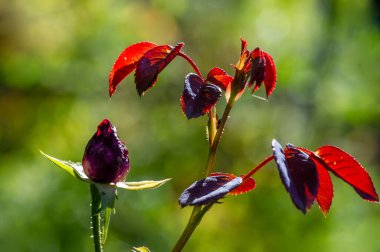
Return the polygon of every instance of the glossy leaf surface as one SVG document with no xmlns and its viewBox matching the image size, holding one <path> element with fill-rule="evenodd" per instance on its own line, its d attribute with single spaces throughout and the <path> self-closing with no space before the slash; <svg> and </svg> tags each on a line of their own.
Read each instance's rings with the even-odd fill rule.
<svg viewBox="0 0 380 252">
<path fill-rule="evenodd" d="M 314 163 L 309 156 L 309 155 L 293 146 L 288 144 L 285 149 L 285 154 L 289 167 L 288 167 L 292 177 L 295 183 L 298 193 L 301 198 L 303 203 L 304 209 L 300 209 L 304 212 L 310 209 L 314 202 L 317 196 L 319 186 L 317 169 Z"/>
<path fill-rule="evenodd" d="M 142 95 L 156 83 L 158 75 L 179 53 L 184 44 L 180 43 L 174 47 L 167 45 L 157 46 L 147 51 L 139 61 L 136 68 L 135 77 L 136 88 L 140 96 Z"/>
<path fill-rule="evenodd" d="M 204 179 L 195 182 L 182 193 L 179 199 L 179 204 L 183 207 L 190 205 L 205 205 L 210 203 L 214 203 L 236 188 L 242 183 L 242 177 L 237 177 L 231 180 L 230 176 L 222 175 L 217 176 L 210 176 Z"/>
<path fill-rule="evenodd" d="M 199 76 L 193 73 L 192 73 L 185 76 L 185 81 L 183 93 L 181 97 L 181 106 L 183 111 L 188 119 L 195 118 L 203 115 L 206 113 L 214 106 L 221 96 L 221 89 L 217 86 L 213 84 L 205 83 L 203 79 Z"/>
<path fill-rule="evenodd" d="M 273 153 L 280 175 L 280 177 L 287 191 L 288 191 L 295 206 L 304 213 L 311 207 L 317 195 L 318 189 L 318 176 L 316 168 L 313 162 L 307 154 L 295 148 L 291 145 L 287 145 L 285 152 L 277 141 L 273 139 L 272 143 Z"/>
<path fill-rule="evenodd" d="M 378 195 L 373 185 L 373 183 L 369 175 L 365 169 L 361 166 L 359 162 L 355 160 L 352 156 L 340 149 L 336 147 L 332 146 L 324 146 L 317 149 L 314 153 L 325 163 L 325 167 L 347 183 L 351 185 L 360 196 L 364 199 L 370 201 L 379 201 Z"/>
<path fill-rule="evenodd" d="M 126 48 L 118 57 L 113 66 L 109 75 L 109 95 L 112 96 L 116 90 L 116 89 L 120 82 L 132 72 L 136 69 L 137 63 L 146 52 L 156 46 L 155 44 L 148 42 L 141 42 L 132 45 Z"/>
</svg>

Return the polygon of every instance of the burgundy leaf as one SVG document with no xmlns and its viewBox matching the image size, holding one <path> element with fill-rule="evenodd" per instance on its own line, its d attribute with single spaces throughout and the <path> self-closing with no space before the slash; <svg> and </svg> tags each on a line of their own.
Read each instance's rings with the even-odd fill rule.
<svg viewBox="0 0 380 252">
<path fill-rule="evenodd" d="M 216 68 L 211 69 L 208 74 L 207 77 L 206 81 L 208 81 L 216 85 L 222 89 L 222 90 L 226 91 L 227 88 L 230 83 L 232 82 L 233 78 L 233 77 L 227 74 L 226 73 L 223 69 L 215 67 Z"/>
<path fill-rule="evenodd" d="M 314 152 L 319 161 L 329 170 L 337 176 L 353 187 L 358 194 L 364 199 L 370 201 L 379 201 L 378 195 L 374 187 L 371 179 L 369 175 L 365 169 L 352 156 L 340 149 L 336 147 L 332 146 L 324 146 L 319 148 Z"/>
<path fill-rule="evenodd" d="M 240 176 L 243 180 L 242 184 L 227 194 L 232 195 L 238 195 L 246 193 L 255 189 L 256 185 L 256 183 L 254 179 L 250 177 L 251 178 L 248 178 L 244 179 L 243 176 Z M 237 176 L 233 174 L 223 173 L 211 173 L 210 176 L 219 176 L 221 175 L 226 176 L 230 178 L 230 180 L 237 178 Z"/>
<path fill-rule="evenodd" d="M 308 154 L 313 161 L 317 169 L 318 175 L 318 180 L 319 184 L 317 197 L 317 201 L 319 206 L 322 213 L 326 216 L 331 206 L 334 193 L 333 186 L 330 175 L 326 169 L 325 164 L 321 163 L 319 159 L 316 157 L 314 153 L 309 150 L 304 148 L 296 147 L 298 149 Z"/>
<path fill-rule="evenodd" d="M 135 78 L 136 88 L 140 96 L 153 86 L 157 80 L 158 74 L 179 54 L 182 47 L 183 47 L 184 43 L 179 43 L 174 47 L 167 45 L 157 46 L 147 51 L 140 60 L 137 65 L 135 74 Z"/>
<path fill-rule="evenodd" d="M 266 61 L 264 57 L 258 57 L 252 60 L 250 77 L 249 86 L 249 87 L 253 86 L 251 85 L 256 82 L 256 84 L 253 90 L 253 93 L 261 87 L 261 84 L 265 78 L 266 74 Z"/>
<path fill-rule="evenodd" d="M 188 119 L 195 118 L 203 115 L 209 111 L 216 103 L 219 99 L 221 95 L 221 89 L 217 86 L 213 84 L 205 83 L 203 79 L 199 76 L 193 73 L 189 73 L 185 78 L 185 81 L 183 93 L 181 97 L 181 103 L 182 109 Z"/>
<path fill-rule="evenodd" d="M 116 90 L 119 83 L 133 71 L 136 69 L 137 63 L 141 58 L 144 54 L 146 52 L 156 46 L 155 44 L 148 42 L 141 42 L 132 45 L 126 48 L 118 57 L 113 66 L 109 75 L 109 95 L 112 96 Z"/>
<path fill-rule="evenodd" d="M 294 181 L 298 192 L 302 199 L 305 204 L 305 210 L 310 209 L 316 198 L 318 193 L 318 188 L 319 186 L 317 169 L 314 163 L 311 159 L 309 155 L 290 144 L 289 143 L 285 149 L 285 153 L 286 159 L 288 163 L 290 172 L 292 177 Z"/>
<path fill-rule="evenodd" d="M 204 179 L 195 182 L 182 193 L 179 199 L 179 204 L 183 207 L 190 205 L 205 205 L 210 203 L 214 203 L 236 188 L 242 183 L 242 177 L 237 177 L 231 180 L 230 176 L 222 175 L 217 176 L 210 176 Z"/>
<path fill-rule="evenodd" d="M 274 157 L 280 174 L 281 179 L 287 191 L 288 191 L 295 206 L 304 213 L 311 207 L 317 196 L 318 190 L 318 175 L 317 170 L 313 162 L 307 154 L 288 144 L 284 151 L 279 143 L 276 140 L 272 140 L 272 145 Z"/>
<path fill-rule="evenodd" d="M 253 92 L 257 91 L 261 86 L 262 82 L 264 82 L 267 97 L 269 97 L 275 89 L 277 78 L 275 65 L 272 57 L 267 53 L 259 48 L 257 48 L 251 53 L 252 62 L 251 69 L 250 86 L 255 82 L 257 83 L 253 89 Z"/>
</svg>

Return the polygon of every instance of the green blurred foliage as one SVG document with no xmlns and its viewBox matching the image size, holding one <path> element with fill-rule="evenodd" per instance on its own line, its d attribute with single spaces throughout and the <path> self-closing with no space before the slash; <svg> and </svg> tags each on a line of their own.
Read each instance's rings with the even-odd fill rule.
<svg viewBox="0 0 380 252">
<path fill-rule="evenodd" d="M 295 1 L 265 0 L 209 1 L 190 0 L 100 1 L 16 0 L 0 2 L 0 214 L 0 251 L 93 251 L 90 236 L 90 194 L 86 184 L 76 181 L 39 155 L 39 149 L 59 158 L 80 161 L 86 144 L 103 118 L 109 118 L 118 128 L 118 132 L 129 148 L 132 168 L 128 180 L 174 178 L 171 182 L 156 190 L 137 192 L 120 192 L 116 213 L 112 218 L 106 251 L 129 251 L 135 246 L 147 246 L 154 251 L 168 251 L 174 246 L 190 215 L 191 208 L 180 209 L 177 200 L 180 192 L 201 175 L 206 160 L 208 144 L 205 135 L 206 117 L 188 121 L 181 112 L 179 102 L 184 76 L 192 69 L 181 59 L 177 59 L 163 71 L 156 86 L 140 99 L 134 88 L 132 77 L 128 77 L 120 86 L 112 99 L 108 99 L 108 72 L 119 53 L 128 45 L 145 40 L 160 44 L 185 42 L 184 51 L 195 60 L 204 74 L 215 65 L 233 74 L 230 64 L 236 62 L 240 51 L 240 36 L 248 40 L 250 50 L 259 46 L 273 55 L 278 69 L 278 85 L 268 103 L 245 94 L 237 103 L 228 122 L 217 157 L 217 171 L 244 173 L 271 153 L 271 138 L 312 149 L 328 144 L 339 146 L 356 157 L 371 174 L 376 186 L 380 189 L 380 101 L 380 23 L 379 0 L 333 0 Z M 281 183 L 275 167 L 271 164 L 256 175 L 257 188 L 249 194 L 227 198 L 207 214 L 184 251 L 346 251 L 379 251 L 378 230 L 380 223 L 379 206 L 362 201 L 349 186 L 334 178 L 335 196 L 331 212 L 325 219 L 316 206 L 305 216 L 295 209 Z M 221 100 L 217 111 L 222 111 L 226 101 Z"/>
</svg>

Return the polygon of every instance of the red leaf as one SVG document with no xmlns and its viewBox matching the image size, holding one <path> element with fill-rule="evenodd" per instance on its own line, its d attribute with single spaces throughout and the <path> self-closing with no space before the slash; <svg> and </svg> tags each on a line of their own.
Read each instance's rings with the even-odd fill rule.
<svg viewBox="0 0 380 252">
<path fill-rule="evenodd" d="M 333 185 L 331 179 L 331 178 L 328 172 L 319 162 L 315 162 L 312 155 L 311 157 L 315 164 L 317 169 L 318 175 L 319 184 L 317 196 L 317 201 L 321 211 L 326 216 L 331 206 L 334 192 L 333 189 Z"/>
<path fill-rule="evenodd" d="M 269 97 L 272 93 L 274 91 L 277 79 L 276 70 L 275 65 L 273 59 L 268 53 L 264 52 L 263 53 L 266 60 L 266 72 L 264 81 L 267 97 Z"/>
<path fill-rule="evenodd" d="M 189 73 L 185 78 L 185 83 L 183 93 L 181 97 L 181 103 L 182 109 L 188 119 L 195 118 L 201 116 L 210 111 L 210 110 L 216 103 L 219 99 L 221 95 L 221 89 L 217 86 L 213 84 L 209 83 L 205 83 L 201 77 L 193 73 Z"/>
<path fill-rule="evenodd" d="M 137 63 L 144 54 L 147 51 L 157 46 L 155 44 L 148 42 L 141 42 L 132 45 L 126 48 L 118 57 L 113 66 L 109 75 L 109 95 L 112 96 L 116 90 L 119 83 L 133 71 L 136 69 Z"/>
<path fill-rule="evenodd" d="M 247 47 L 247 43 L 245 39 L 241 38 L 240 37 L 241 43 L 241 55 L 243 55 L 243 53 L 246 53 L 247 49 L 246 49 Z"/>
<path fill-rule="evenodd" d="M 242 184 L 229 193 L 229 195 L 238 195 L 246 193 L 255 189 L 256 185 L 256 183 L 254 179 L 250 177 L 250 178 L 245 179 Z"/>
<path fill-rule="evenodd" d="M 321 160 L 325 167 L 347 183 L 351 185 L 360 196 L 364 199 L 370 201 L 379 201 L 378 194 L 377 194 L 370 177 L 366 170 L 350 155 L 342 150 L 336 147 L 332 146 L 322 146 L 314 152 L 317 157 Z"/>
<path fill-rule="evenodd" d="M 208 74 L 207 77 L 206 81 L 208 81 L 216 85 L 222 89 L 222 90 L 226 91 L 227 88 L 230 83 L 232 82 L 233 78 L 233 77 L 227 74 L 226 73 L 223 69 L 215 67 L 216 68 L 211 69 Z"/>
<path fill-rule="evenodd" d="M 138 63 L 135 74 L 135 78 L 136 88 L 140 96 L 153 86 L 157 80 L 157 76 L 179 53 L 184 44 L 180 43 L 174 47 L 167 45 L 157 46 L 151 49 L 145 53 Z"/>
<path fill-rule="evenodd" d="M 227 194 L 232 195 L 238 195 L 246 193 L 255 189 L 256 183 L 254 179 L 250 177 L 250 178 L 245 179 L 244 180 L 243 176 L 240 176 L 243 180 L 242 184 Z M 237 176 L 233 174 L 223 173 L 211 173 L 210 176 L 223 176 L 227 177 L 231 180 L 235 179 Z"/>
</svg>

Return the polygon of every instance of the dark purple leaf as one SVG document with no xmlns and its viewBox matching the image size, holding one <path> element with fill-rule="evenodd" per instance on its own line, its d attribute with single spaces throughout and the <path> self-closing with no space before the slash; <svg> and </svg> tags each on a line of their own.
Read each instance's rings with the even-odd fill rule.
<svg viewBox="0 0 380 252">
<path fill-rule="evenodd" d="M 241 177 L 237 177 L 231 180 L 230 176 L 222 175 L 217 176 L 211 176 L 201 180 L 195 182 L 182 193 L 179 199 L 179 204 L 183 207 L 190 205 L 205 205 L 210 203 L 214 203 L 239 186 L 243 181 Z"/>
<path fill-rule="evenodd" d="M 245 178 L 245 180 L 243 176 L 240 176 L 243 180 L 243 182 L 236 188 L 227 194 L 232 195 L 238 195 L 246 193 L 255 189 L 256 185 L 256 181 L 251 177 L 247 178 Z M 217 172 L 215 173 L 211 173 L 210 176 L 220 176 L 220 175 L 229 177 L 231 181 L 232 180 L 239 176 L 233 174 Z"/>
<path fill-rule="evenodd" d="M 316 198 L 318 193 L 318 174 L 314 163 L 307 154 L 288 144 L 285 150 L 285 152 L 276 140 L 272 140 L 272 145 L 274 157 L 280 174 L 281 179 L 287 191 L 288 191 L 295 206 L 304 213 L 309 210 Z"/>
<path fill-rule="evenodd" d="M 120 82 L 132 72 L 136 69 L 137 63 L 145 53 L 147 51 L 157 46 L 155 44 L 148 42 L 141 42 L 132 45 L 123 50 L 123 51 L 118 57 L 113 66 L 109 75 L 109 95 L 112 96 Z"/>
<path fill-rule="evenodd" d="M 151 49 L 145 53 L 138 63 L 135 74 L 135 78 L 136 88 L 140 96 L 153 86 L 157 80 L 158 75 L 180 52 L 180 51 L 184 44 L 180 43 L 174 47 L 167 45 L 157 46 Z"/>
<path fill-rule="evenodd" d="M 214 106 L 221 96 L 221 89 L 217 86 L 213 84 L 205 83 L 203 79 L 199 76 L 193 73 L 189 73 L 185 78 L 185 83 L 183 93 L 181 97 L 181 103 L 182 109 L 188 119 L 195 118 L 203 115 L 206 113 Z"/>
</svg>

